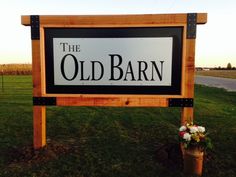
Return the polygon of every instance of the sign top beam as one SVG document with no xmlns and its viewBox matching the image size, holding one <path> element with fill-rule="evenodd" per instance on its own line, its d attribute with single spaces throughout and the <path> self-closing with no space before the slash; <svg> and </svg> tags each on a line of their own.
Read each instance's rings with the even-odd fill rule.
<svg viewBox="0 0 236 177">
<path fill-rule="evenodd" d="M 96 27 L 100 26 L 101 27 L 108 27 L 110 26 L 115 27 L 117 26 L 122 27 L 131 26 L 135 27 L 140 26 L 138 27 L 152 26 L 168 24 L 174 24 L 172 25 L 181 24 L 186 24 L 187 22 L 187 14 L 183 13 L 179 14 L 152 14 L 138 15 L 140 14 L 134 15 L 62 15 L 40 15 L 40 24 L 43 25 L 59 25 L 61 24 L 65 26 L 72 26 L 74 25 Z M 196 23 L 199 24 L 205 24 L 207 21 L 207 13 L 197 13 L 197 19 Z M 30 26 L 30 16 L 26 15 L 22 15 L 24 16 L 21 16 L 21 24 L 26 26 Z"/>
</svg>

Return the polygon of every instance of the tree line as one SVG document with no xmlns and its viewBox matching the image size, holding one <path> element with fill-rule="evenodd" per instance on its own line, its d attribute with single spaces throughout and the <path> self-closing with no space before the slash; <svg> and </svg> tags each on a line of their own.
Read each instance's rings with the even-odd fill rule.
<svg viewBox="0 0 236 177">
<path fill-rule="evenodd" d="M 231 63 L 228 63 L 226 67 L 222 67 L 220 66 L 213 68 L 216 70 L 236 70 L 236 67 L 231 65 Z"/>
</svg>

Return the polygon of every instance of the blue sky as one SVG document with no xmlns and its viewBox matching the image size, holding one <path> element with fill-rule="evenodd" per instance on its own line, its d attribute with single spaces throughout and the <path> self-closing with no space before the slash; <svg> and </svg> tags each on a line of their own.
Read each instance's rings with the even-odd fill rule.
<svg viewBox="0 0 236 177">
<path fill-rule="evenodd" d="M 20 19 L 21 15 L 72 15 L 95 14 L 150 14 L 171 13 L 208 12 L 208 23 L 204 25 L 198 25 L 197 32 L 196 59 L 196 66 L 209 66 L 211 67 L 226 66 L 229 61 L 234 66 L 236 66 L 236 37 L 235 33 L 236 29 L 236 24 L 235 20 L 236 16 L 236 1 L 234 0 L 221 1 L 211 0 L 130 0 L 56 0 L 47 1 L 49 0 L 9 0 L 1 3 L 0 10 L 0 20 L 1 24 L 0 33 L 0 64 L 7 63 L 31 63 L 31 49 L 30 28 L 22 26 Z"/>
</svg>

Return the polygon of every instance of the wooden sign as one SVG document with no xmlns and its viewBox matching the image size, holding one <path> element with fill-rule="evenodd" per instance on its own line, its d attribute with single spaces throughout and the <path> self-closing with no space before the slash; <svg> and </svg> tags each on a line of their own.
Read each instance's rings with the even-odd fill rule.
<svg viewBox="0 0 236 177">
<path fill-rule="evenodd" d="M 21 20 L 23 25 L 31 26 L 32 52 L 34 120 L 34 149 L 42 148 L 46 143 L 46 106 L 50 105 L 63 106 L 113 106 L 146 107 L 171 107 L 175 106 L 182 107 L 181 124 L 193 118 L 194 76 L 194 66 L 195 48 L 196 28 L 197 24 L 204 24 L 207 20 L 207 14 L 203 13 L 193 13 L 188 14 L 163 14 L 141 15 L 126 15 L 58 16 L 22 16 Z"/>
</svg>

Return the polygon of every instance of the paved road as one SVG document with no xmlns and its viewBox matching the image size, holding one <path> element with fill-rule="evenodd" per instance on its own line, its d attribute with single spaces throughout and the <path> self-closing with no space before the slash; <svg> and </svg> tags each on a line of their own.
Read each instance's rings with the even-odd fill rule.
<svg viewBox="0 0 236 177">
<path fill-rule="evenodd" d="M 229 91 L 236 91 L 236 79 L 232 79 L 216 77 L 206 76 L 196 76 L 195 79 L 195 83 L 198 84 L 205 85 L 213 87 L 223 88 Z"/>
</svg>

